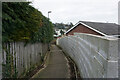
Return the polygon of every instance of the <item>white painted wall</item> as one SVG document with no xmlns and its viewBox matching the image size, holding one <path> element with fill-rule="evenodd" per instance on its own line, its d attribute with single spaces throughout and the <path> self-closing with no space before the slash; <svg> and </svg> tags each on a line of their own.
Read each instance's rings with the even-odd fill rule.
<svg viewBox="0 0 120 80">
<path fill-rule="evenodd" d="M 75 33 L 75 35 L 62 38 L 57 39 L 57 45 L 59 45 L 63 50 L 64 51 L 75 61 L 79 69 L 81 77 L 84 78 L 118 78 L 118 39 L 112 39 L 99 36 L 89 34 L 85 34 Z"/>
</svg>

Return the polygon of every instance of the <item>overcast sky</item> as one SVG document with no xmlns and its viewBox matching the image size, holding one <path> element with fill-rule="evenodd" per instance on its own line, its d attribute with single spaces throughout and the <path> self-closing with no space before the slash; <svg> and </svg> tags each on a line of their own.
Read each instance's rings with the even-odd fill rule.
<svg viewBox="0 0 120 80">
<path fill-rule="evenodd" d="M 118 23 L 118 1 L 120 0 L 32 0 L 33 4 L 32 5 L 40 11 L 47 17 L 48 15 L 48 11 L 52 11 L 52 13 L 50 13 L 50 19 L 53 23 L 60 22 L 58 23 L 64 22 L 62 23 L 67 23 L 71 22 L 75 24 L 76 23 L 79 21 L 88 21 L 105 22 Z"/>
</svg>

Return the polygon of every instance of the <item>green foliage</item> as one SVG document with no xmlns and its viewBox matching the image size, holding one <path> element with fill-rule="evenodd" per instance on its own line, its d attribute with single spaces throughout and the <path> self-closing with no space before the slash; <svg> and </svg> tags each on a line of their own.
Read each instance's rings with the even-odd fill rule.
<svg viewBox="0 0 120 80">
<path fill-rule="evenodd" d="M 51 22 L 46 17 L 42 15 L 42 13 L 30 5 L 29 4 L 31 3 L 27 2 L 16 2 L 12 3 L 8 2 L 6 3 L 2 3 L 2 23 L 3 21 L 2 28 L 3 40 L 2 40 L 3 42 L 16 41 L 25 41 L 34 43 L 37 42 L 50 42 L 53 38 L 53 29 L 52 25 L 53 26 Z"/>
<path fill-rule="evenodd" d="M 64 29 L 68 28 L 66 29 L 73 27 L 73 24 L 70 22 L 69 24 L 59 23 L 54 23 L 54 27 L 60 29 Z"/>
<path fill-rule="evenodd" d="M 24 41 L 28 43 L 29 42 L 34 43 L 38 42 L 47 43 L 51 42 L 53 38 L 53 26 L 52 22 L 49 21 L 49 19 L 42 15 L 42 13 L 28 4 L 31 4 L 28 2 L 11 2 L 13 3 L 8 2 L 6 3 L 2 3 L 2 39 L 3 43 L 7 43 L 15 41 Z M 6 64 L 3 64 L 3 77 L 6 78 L 15 78 L 17 77 L 16 62 L 15 63 L 16 59 L 15 58 L 13 62 L 13 57 L 13 56 L 9 49 L 6 49 L 3 45 L 3 50 L 7 51 L 6 52 Z M 9 47 L 10 49 L 10 46 Z"/>
<path fill-rule="evenodd" d="M 61 29 L 65 29 L 65 24 L 61 23 L 56 23 L 55 22 L 54 27 Z"/>
<path fill-rule="evenodd" d="M 8 42 L 9 47 L 8 45 L 8 49 L 4 46 L 3 45 L 3 49 L 6 53 L 6 62 L 7 63 L 3 64 L 3 77 L 6 78 L 17 78 L 18 74 L 16 67 L 16 58 L 13 57 L 13 53 L 10 53 L 10 44 Z M 14 55 L 15 56 L 16 56 L 15 52 Z"/>
<path fill-rule="evenodd" d="M 42 18 L 42 22 L 43 22 L 42 26 L 39 30 L 39 31 L 33 34 L 31 40 L 32 38 L 31 42 L 32 40 L 34 44 L 35 41 L 46 43 L 48 43 L 53 40 L 53 24 L 51 22 L 50 23 L 48 19 L 45 19 L 47 18 L 43 16 Z"/>
<path fill-rule="evenodd" d="M 65 32 L 61 30 L 60 32 L 62 36 L 64 33 Z"/>
</svg>

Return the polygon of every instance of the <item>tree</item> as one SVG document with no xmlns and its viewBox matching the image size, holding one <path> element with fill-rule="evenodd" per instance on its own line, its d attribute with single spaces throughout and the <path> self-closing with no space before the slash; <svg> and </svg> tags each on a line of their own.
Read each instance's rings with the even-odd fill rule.
<svg viewBox="0 0 120 80">
<path fill-rule="evenodd" d="M 62 36 L 64 33 L 64 31 L 62 30 L 60 32 Z"/>
<path fill-rule="evenodd" d="M 2 22 L 3 20 L 2 28 L 3 40 L 2 40 L 3 42 L 14 41 L 25 41 L 34 43 L 37 42 L 50 42 L 53 38 L 53 27 L 52 22 L 49 21 L 49 19 L 42 15 L 42 13 L 30 5 L 29 4 L 31 3 L 27 2 L 12 2 L 14 3 L 6 2 L 8 3 L 3 3 L 3 7 L 2 10 L 3 8 L 2 15 L 3 13 Z"/>
</svg>

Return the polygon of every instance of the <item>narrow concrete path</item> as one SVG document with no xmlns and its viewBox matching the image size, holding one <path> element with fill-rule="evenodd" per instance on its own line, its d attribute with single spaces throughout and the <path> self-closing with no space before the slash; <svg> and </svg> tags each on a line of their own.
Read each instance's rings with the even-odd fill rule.
<svg viewBox="0 0 120 80">
<path fill-rule="evenodd" d="M 48 61 L 45 68 L 39 71 L 38 72 L 36 75 L 35 74 L 33 78 L 69 78 L 70 77 L 70 73 L 67 60 L 64 55 L 62 51 L 62 50 L 59 49 L 56 45 L 52 45 L 52 48 L 50 49 L 52 49 L 49 55 Z"/>
</svg>

